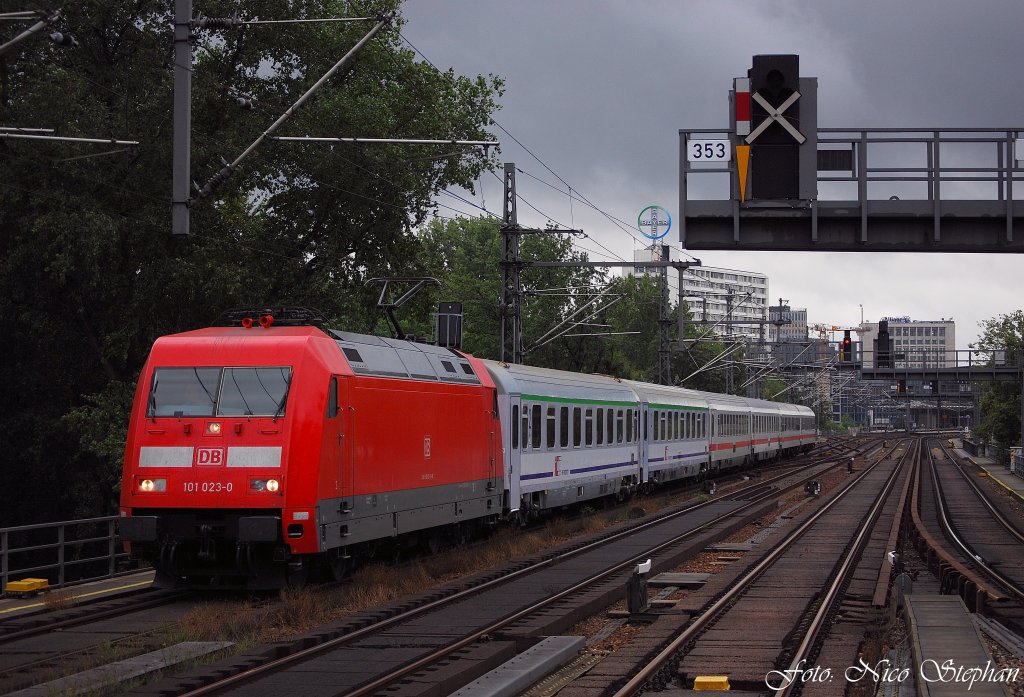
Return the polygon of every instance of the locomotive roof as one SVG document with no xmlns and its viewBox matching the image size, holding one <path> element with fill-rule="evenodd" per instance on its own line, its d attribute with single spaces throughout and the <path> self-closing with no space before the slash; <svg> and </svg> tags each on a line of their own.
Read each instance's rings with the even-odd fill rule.
<svg viewBox="0 0 1024 697">
<path fill-rule="evenodd" d="M 448 348 L 402 340 L 335 330 L 326 331 L 335 340 L 353 371 L 358 375 L 404 378 L 463 384 L 480 385 L 481 381 L 470 361 L 464 356 Z"/>
<path fill-rule="evenodd" d="M 284 326 L 267 329 L 257 326 L 251 328 L 216 326 L 159 337 L 153 345 L 149 360 L 151 365 L 174 366 L 211 365 L 241 365 L 253 363 L 283 365 L 310 358 L 329 364 L 331 360 L 331 340 L 321 330 L 311 326 Z"/>
</svg>

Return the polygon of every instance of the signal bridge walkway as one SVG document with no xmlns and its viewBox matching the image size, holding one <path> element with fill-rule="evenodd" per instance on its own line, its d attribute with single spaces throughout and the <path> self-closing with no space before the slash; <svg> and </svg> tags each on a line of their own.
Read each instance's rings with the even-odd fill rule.
<svg viewBox="0 0 1024 697">
<path fill-rule="evenodd" d="M 927 349 L 908 351 L 861 351 L 849 362 L 840 361 L 837 365 L 841 369 L 858 370 L 863 380 L 908 380 L 958 382 L 1019 382 L 1024 374 L 1024 355 L 1005 351 L 981 352 L 970 350 L 943 350 Z"/>
</svg>

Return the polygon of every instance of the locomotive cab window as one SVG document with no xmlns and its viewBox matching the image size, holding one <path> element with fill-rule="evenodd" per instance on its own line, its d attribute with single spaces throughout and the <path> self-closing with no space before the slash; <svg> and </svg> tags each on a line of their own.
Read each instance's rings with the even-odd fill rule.
<svg viewBox="0 0 1024 697">
<path fill-rule="evenodd" d="M 272 415 L 283 416 L 291 379 L 291 368 L 275 367 L 247 367 L 245 368 L 225 368 L 222 391 L 217 413 L 224 416 L 268 416 Z"/>
<path fill-rule="evenodd" d="M 224 368 L 197 367 L 179 368 L 156 368 L 151 386 L 146 417 L 268 416 L 283 417 L 292 375 L 290 367 L 246 367 Z"/>
<path fill-rule="evenodd" d="M 221 368 L 156 368 L 151 385 L 147 410 L 147 417 L 202 417 L 214 415 L 221 374 Z"/>
</svg>

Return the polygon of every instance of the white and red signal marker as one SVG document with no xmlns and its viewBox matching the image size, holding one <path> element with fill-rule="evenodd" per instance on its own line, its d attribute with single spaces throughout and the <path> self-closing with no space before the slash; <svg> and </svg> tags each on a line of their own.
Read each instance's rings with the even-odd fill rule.
<svg viewBox="0 0 1024 697">
<path fill-rule="evenodd" d="M 750 83 L 749 78 L 734 78 L 735 110 L 736 136 L 745 136 L 749 134 L 751 129 L 751 106 Z"/>
</svg>

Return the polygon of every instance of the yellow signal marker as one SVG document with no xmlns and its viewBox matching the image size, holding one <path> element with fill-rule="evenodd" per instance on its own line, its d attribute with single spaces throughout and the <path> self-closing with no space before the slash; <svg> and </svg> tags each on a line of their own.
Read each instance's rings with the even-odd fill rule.
<svg viewBox="0 0 1024 697">
<path fill-rule="evenodd" d="M 750 149 L 750 145 L 737 145 L 736 150 L 737 168 L 738 172 L 739 188 L 741 199 L 741 203 L 745 201 L 745 193 L 747 181 Z"/>
</svg>

